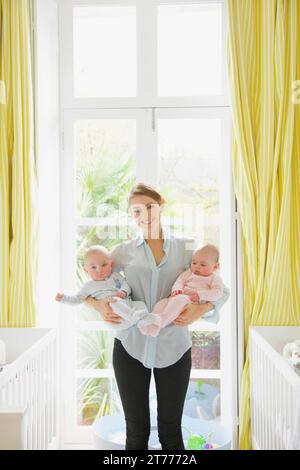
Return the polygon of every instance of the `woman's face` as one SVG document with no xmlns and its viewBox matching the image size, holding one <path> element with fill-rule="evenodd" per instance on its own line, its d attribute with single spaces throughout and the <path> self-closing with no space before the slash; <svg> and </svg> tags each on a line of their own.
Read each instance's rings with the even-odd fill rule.
<svg viewBox="0 0 300 470">
<path fill-rule="evenodd" d="M 162 209 L 163 205 L 159 205 L 157 201 L 152 198 L 148 196 L 142 195 L 137 195 L 132 198 L 130 202 L 130 208 L 132 216 L 134 220 L 138 227 L 142 228 L 144 235 L 148 238 L 159 238 L 160 220 L 160 216 Z"/>
</svg>

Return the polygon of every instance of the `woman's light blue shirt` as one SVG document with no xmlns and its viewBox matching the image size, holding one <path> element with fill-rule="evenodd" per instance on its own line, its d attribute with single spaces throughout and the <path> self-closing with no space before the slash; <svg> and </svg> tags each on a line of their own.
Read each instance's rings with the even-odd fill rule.
<svg viewBox="0 0 300 470">
<path fill-rule="evenodd" d="M 194 240 L 189 238 L 172 236 L 167 229 L 163 227 L 164 244 L 163 245 L 164 256 L 158 267 L 151 250 L 142 235 L 133 240 L 129 240 L 119 245 L 112 251 L 111 256 L 114 262 L 113 271 L 123 273 L 132 290 L 131 299 L 145 302 L 149 311 L 153 310 L 154 305 L 161 299 L 170 296 L 172 286 L 179 275 L 188 268 L 191 262 L 192 254 L 196 246 Z M 183 355 L 192 345 L 188 326 L 180 326 L 173 323 L 161 329 L 157 337 L 148 336 L 141 333 L 135 324 L 128 329 L 115 332 L 115 337 L 119 339 L 126 350 L 131 356 L 139 360 L 146 368 L 160 368 L 170 366 L 180 359 Z M 218 302 L 211 302 L 214 306 L 214 315 L 209 318 L 209 322 L 217 322 L 219 318 L 219 309 L 227 300 L 229 296 L 229 290 L 225 285 L 223 297 Z"/>
</svg>

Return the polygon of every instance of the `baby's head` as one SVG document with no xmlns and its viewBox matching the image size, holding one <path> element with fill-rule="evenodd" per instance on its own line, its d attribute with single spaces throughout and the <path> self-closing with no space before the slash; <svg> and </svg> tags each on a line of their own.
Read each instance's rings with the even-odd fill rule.
<svg viewBox="0 0 300 470">
<path fill-rule="evenodd" d="M 111 274 L 112 270 L 112 266 L 113 262 L 107 249 L 103 247 L 98 245 L 94 245 L 87 249 L 84 255 L 84 270 L 88 273 L 91 278 L 96 281 L 103 280 Z"/>
<path fill-rule="evenodd" d="M 204 276 L 208 276 L 212 274 L 215 269 L 219 269 L 219 251 L 217 247 L 211 244 L 207 244 L 201 248 L 195 250 L 192 256 L 191 270 L 194 274 Z"/>
</svg>

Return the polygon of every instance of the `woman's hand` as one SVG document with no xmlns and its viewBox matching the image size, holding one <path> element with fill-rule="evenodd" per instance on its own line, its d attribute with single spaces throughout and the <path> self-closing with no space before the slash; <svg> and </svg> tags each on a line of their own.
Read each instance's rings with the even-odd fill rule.
<svg viewBox="0 0 300 470">
<path fill-rule="evenodd" d="M 86 305 L 87 304 L 99 312 L 103 318 L 103 320 L 113 324 L 120 323 L 122 322 L 122 318 L 113 311 L 109 304 L 112 303 L 116 302 L 116 300 L 109 298 L 98 300 L 97 300 L 92 297 L 88 297 L 85 301 Z"/>
<path fill-rule="evenodd" d="M 178 325 L 179 326 L 186 326 L 198 320 L 203 315 L 214 308 L 214 306 L 209 302 L 205 302 L 207 303 L 199 304 L 193 304 L 191 303 L 186 305 L 178 317 L 175 319 L 174 324 Z"/>
</svg>

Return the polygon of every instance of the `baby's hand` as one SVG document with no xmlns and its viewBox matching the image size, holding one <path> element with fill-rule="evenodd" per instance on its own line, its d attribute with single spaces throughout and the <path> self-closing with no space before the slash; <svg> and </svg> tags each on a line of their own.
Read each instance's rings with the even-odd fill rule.
<svg viewBox="0 0 300 470">
<path fill-rule="evenodd" d="M 194 292 L 193 293 L 189 293 L 188 295 L 192 303 L 199 303 L 199 297 L 198 293 Z"/>
<path fill-rule="evenodd" d="M 61 301 L 64 295 L 65 294 L 59 293 L 58 293 L 55 298 L 55 300 L 59 302 L 60 301 Z"/>
<path fill-rule="evenodd" d="M 175 296 L 178 295 L 183 294 L 183 290 L 179 289 L 177 290 L 172 291 L 171 296 Z"/>
<path fill-rule="evenodd" d="M 127 297 L 127 293 L 125 291 L 121 290 L 120 290 L 116 293 L 116 297 L 117 296 L 123 299 Z"/>
</svg>

